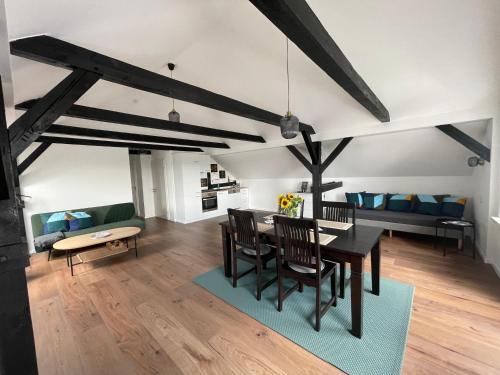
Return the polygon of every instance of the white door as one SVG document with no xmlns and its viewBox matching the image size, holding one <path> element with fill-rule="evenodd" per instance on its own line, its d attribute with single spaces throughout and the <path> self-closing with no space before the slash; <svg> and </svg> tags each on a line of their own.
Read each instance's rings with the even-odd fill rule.
<svg viewBox="0 0 500 375">
<path fill-rule="evenodd" d="M 151 155 L 140 154 L 142 177 L 143 194 L 144 206 L 144 217 L 146 218 L 155 217 L 155 205 L 153 188 L 152 169 L 152 160 Z"/>
<path fill-rule="evenodd" d="M 163 163 L 163 159 L 154 158 L 152 161 L 152 178 L 153 186 L 152 186 L 154 205 L 154 211 L 156 217 L 167 218 L 166 196 L 165 191 L 165 185 L 164 183 L 165 179 Z"/>
<path fill-rule="evenodd" d="M 140 159 L 139 155 L 135 155 L 129 154 L 130 172 L 131 178 L 132 194 L 133 200 L 137 215 L 144 218 L 144 204 L 143 197 L 142 176 Z"/>
</svg>

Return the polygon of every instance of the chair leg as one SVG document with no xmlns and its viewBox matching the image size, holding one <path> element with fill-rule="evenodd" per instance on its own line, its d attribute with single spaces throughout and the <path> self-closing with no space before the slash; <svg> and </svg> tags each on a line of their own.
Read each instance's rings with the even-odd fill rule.
<svg viewBox="0 0 500 375">
<path fill-rule="evenodd" d="M 282 278 L 279 274 L 278 276 L 278 311 L 280 312 L 282 311 L 283 303 L 283 286 L 282 282 L 283 282 Z"/>
<path fill-rule="evenodd" d="M 304 287 L 303 283 L 299 282 L 299 287 L 298 291 L 301 293 L 303 292 L 304 288 Z"/>
<path fill-rule="evenodd" d="M 316 288 L 316 319 L 315 330 L 319 332 L 320 331 L 321 317 L 321 285 L 317 285 Z"/>
<path fill-rule="evenodd" d="M 345 295 L 345 262 L 341 262 L 340 265 L 340 290 L 339 297 L 343 299 L 344 299 Z"/>
<path fill-rule="evenodd" d="M 257 264 L 256 266 L 257 276 L 257 300 L 260 301 L 261 299 L 261 275 L 262 271 L 261 264 Z"/>
<path fill-rule="evenodd" d="M 336 278 L 336 266 L 331 276 L 331 294 L 332 298 L 335 298 L 333 304 L 333 306 L 337 306 L 337 297 Z"/>
<path fill-rule="evenodd" d="M 236 288 L 237 286 L 237 281 L 238 277 L 237 272 L 237 259 L 234 253 L 233 252 L 232 261 L 232 279 L 233 277 L 232 284 L 233 288 Z"/>
<path fill-rule="evenodd" d="M 52 249 L 49 249 L 48 252 L 48 261 L 50 261 Z"/>
</svg>

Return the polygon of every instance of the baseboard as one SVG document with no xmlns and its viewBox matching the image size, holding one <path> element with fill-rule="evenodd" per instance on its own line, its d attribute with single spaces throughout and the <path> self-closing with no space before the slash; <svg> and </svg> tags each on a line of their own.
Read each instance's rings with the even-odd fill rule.
<svg viewBox="0 0 500 375">
<path fill-rule="evenodd" d="M 500 278 L 500 267 L 493 263 L 489 263 L 492 267 L 498 277 Z"/>
</svg>

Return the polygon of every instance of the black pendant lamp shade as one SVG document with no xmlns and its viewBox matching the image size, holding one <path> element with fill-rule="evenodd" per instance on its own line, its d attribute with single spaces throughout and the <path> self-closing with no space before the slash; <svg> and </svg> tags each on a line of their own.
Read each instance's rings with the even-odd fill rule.
<svg viewBox="0 0 500 375">
<path fill-rule="evenodd" d="M 175 109 L 174 104 L 174 100 L 172 97 L 172 109 L 169 113 L 168 115 L 169 121 L 179 123 L 180 121 L 180 115 Z M 171 79 L 172 77 L 172 73 L 175 67 L 175 64 L 172 63 L 168 63 L 168 67 L 171 73 Z"/>
<path fill-rule="evenodd" d="M 295 138 L 299 132 L 299 119 L 290 112 L 290 107 L 289 103 L 290 99 L 289 91 L 289 83 L 288 50 L 288 37 L 286 40 L 287 44 L 286 45 L 286 54 L 287 60 L 286 58 L 287 76 L 287 99 L 288 107 L 286 115 L 280 119 L 280 124 L 281 134 L 283 138 L 288 139 Z"/>
</svg>

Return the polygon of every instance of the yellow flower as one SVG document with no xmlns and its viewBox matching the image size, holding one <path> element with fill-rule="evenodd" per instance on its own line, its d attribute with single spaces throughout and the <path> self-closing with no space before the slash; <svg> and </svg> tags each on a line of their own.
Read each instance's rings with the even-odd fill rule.
<svg viewBox="0 0 500 375">
<path fill-rule="evenodd" d="M 289 207 L 290 203 L 290 202 L 287 198 L 283 198 L 281 201 L 281 206 L 283 209 L 287 209 Z"/>
<path fill-rule="evenodd" d="M 287 195 L 287 199 L 290 200 L 294 199 L 295 197 L 293 193 L 288 193 Z"/>
<path fill-rule="evenodd" d="M 285 198 L 284 194 L 279 194 L 278 199 L 278 203 L 281 204 L 282 199 Z"/>
</svg>

